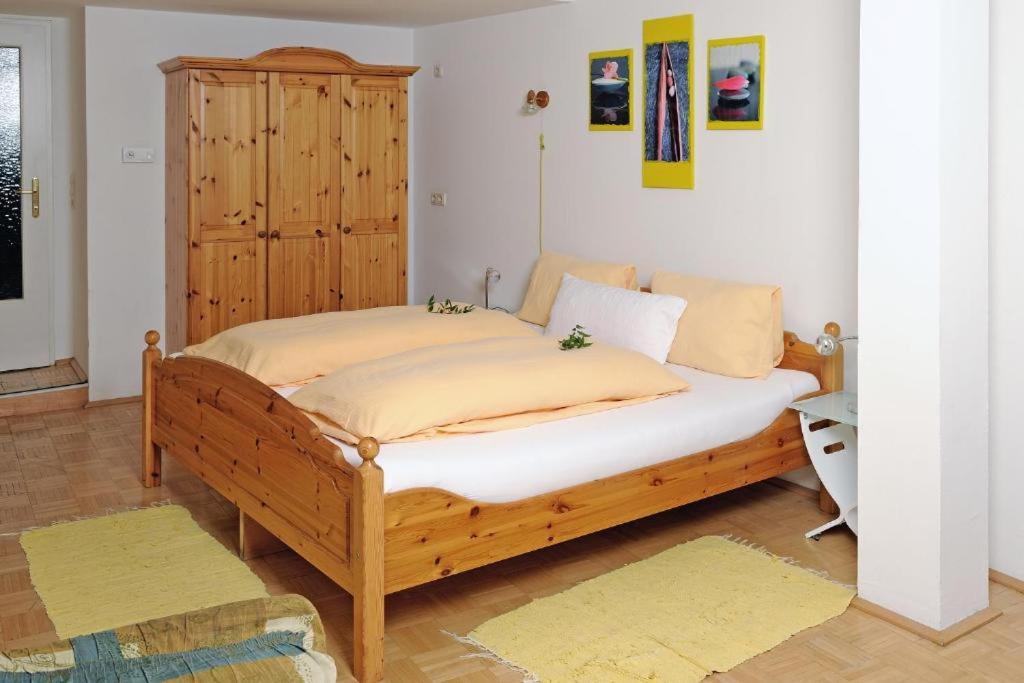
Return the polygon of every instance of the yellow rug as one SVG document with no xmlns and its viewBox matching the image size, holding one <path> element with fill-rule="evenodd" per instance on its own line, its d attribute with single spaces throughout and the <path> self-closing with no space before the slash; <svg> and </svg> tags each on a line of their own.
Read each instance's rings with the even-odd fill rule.
<svg viewBox="0 0 1024 683">
<path fill-rule="evenodd" d="M 263 584 L 242 561 L 196 524 L 186 509 L 179 506 L 167 505 L 56 525 L 26 532 L 20 538 L 28 559 L 31 578 L 59 637 L 63 639 L 242 600 L 269 597 Z"/>
<path fill-rule="evenodd" d="M 464 639 L 538 680 L 552 683 L 594 681 L 605 683 L 646 681 L 697 682 L 713 672 L 724 672 L 752 657 L 770 649 L 800 631 L 844 613 L 855 592 L 762 551 L 719 537 L 703 537 L 588 581 L 559 594 L 538 600 L 482 624 Z"/>
</svg>

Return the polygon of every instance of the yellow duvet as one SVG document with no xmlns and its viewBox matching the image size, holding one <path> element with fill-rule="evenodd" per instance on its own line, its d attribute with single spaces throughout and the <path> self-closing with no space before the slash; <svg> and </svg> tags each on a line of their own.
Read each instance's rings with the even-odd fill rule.
<svg viewBox="0 0 1024 683">
<path fill-rule="evenodd" d="M 454 434 L 500 431 L 609 409 L 650 400 L 687 389 L 688 384 L 661 364 L 638 352 L 597 344 L 583 349 L 562 351 L 555 340 L 539 336 L 531 338 L 500 338 L 423 348 L 343 368 L 303 387 L 288 398 L 295 405 L 308 413 L 324 433 L 352 444 L 369 435 L 384 443 L 416 440 Z"/>
<path fill-rule="evenodd" d="M 268 385 L 282 385 L 302 382 L 334 371 L 345 366 L 422 347 L 498 337 L 537 337 L 537 333 L 513 316 L 500 311 L 476 309 L 466 314 L 444 315 L 427 312 L 425 306 L 400 306 L 341 312 L 332 312 L 292 318 L 259 321 L 226 330 L 197 345 L 187 347 L 183 354 L 217 360 L 238 369 Z"/>
</svg>

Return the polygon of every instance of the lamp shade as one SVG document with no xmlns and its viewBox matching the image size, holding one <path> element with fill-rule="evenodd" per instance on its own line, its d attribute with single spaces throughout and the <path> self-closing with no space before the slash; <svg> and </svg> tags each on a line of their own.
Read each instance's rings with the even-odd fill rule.
<svg viewBox="0 0 1024 683">
<path fill-rule="evenodd" d="M 815 344 L 815 348 L 818 354 L 824 356 L 831 356 L 835 354 L 839 345 L 839 339 L 830 333 L 824 333 L 819 335 Z"/>
<path fill-rule="evenodd" d="M 819 335 L 815 343 L 815 348 L 818 354 L 825 356 L 833 356 L 838 350 L 843 341 L 858 340 L 857 335 L 843 336 L 841 337 L 837 336 L 838 330 L 838 325 L 831 330 L 828 328 L 835 324 L 833 323 L 826 327 L 826 332 Z"/>
</svg>

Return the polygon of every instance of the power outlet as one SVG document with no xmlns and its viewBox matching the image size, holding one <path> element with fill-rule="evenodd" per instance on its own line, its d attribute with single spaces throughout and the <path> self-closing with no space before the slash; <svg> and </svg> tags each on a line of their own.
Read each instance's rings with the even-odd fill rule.
<svg viewBox="0 0 1024 683">
<path fill-rule="evenodd" d="M 446 206 L 447 201 L 447 197 L 446 193 L 438 192 L 433 192 L 430 197 L 430 201 L 431 205 L 435 206 L 442 207 Z"/>
</svg>

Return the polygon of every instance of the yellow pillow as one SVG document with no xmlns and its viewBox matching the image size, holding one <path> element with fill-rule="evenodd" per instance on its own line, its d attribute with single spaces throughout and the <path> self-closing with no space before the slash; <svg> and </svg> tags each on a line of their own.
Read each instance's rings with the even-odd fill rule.
<svg viewBox="0 0 1024 683">
<path fill-rule="evenodd" d="M 782 294 L 780 286 L 752 285 L 657 271 L 652 278 L 652 292 L 658 294 L 668 294 L 684 298 L 688 304 L 678 324 L 677 333 L 668 357 L 668 362 L 693 367 L 713 373 L 735 377 L 765 377 L 781 362 L 784 351 L 782 320 Z"/>
<path fill-rule="evenodd" d="M 521 320 L 544 326 L 548 324 L 551 310 L 561 283 L 563 274 L 568 273 L 580 279 L 596 283 L 634 290 L 638 290 L 637 274 L 635 266 L 581 260 L 571 256 L 544 251 L 538 259 L 533 270 L 527 293 L 520 311 L 516 314 Z"/>
</svg>

